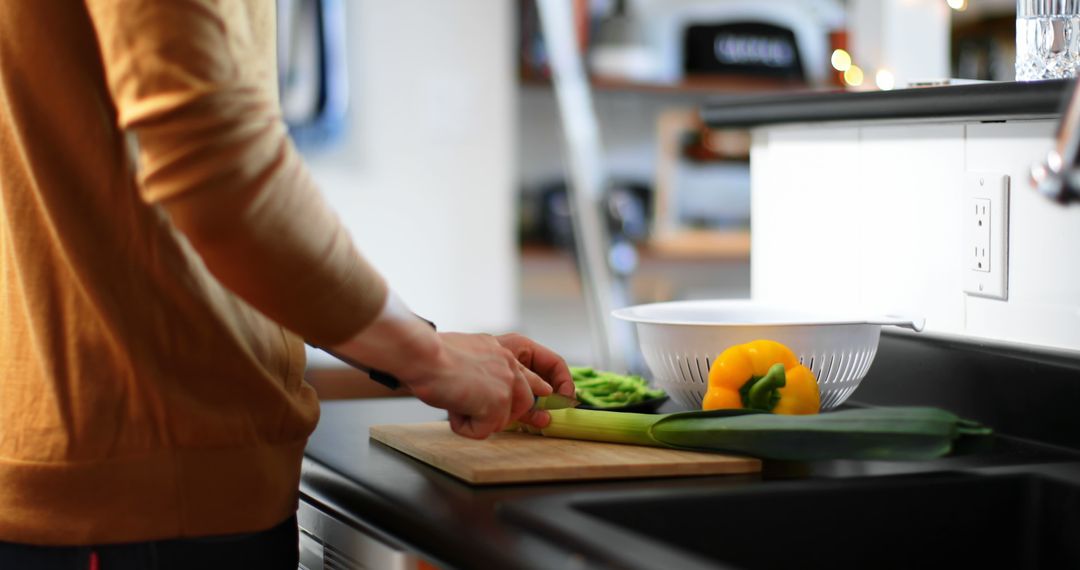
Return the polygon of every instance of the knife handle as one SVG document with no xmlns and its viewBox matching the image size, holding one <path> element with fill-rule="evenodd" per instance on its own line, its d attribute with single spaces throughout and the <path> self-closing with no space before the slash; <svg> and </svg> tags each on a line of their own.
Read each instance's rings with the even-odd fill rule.
<svg viewBox="0 0 1080 570">
<path fill-rule="evenodd" d="M 325 347 L 314 345 L 310 345 L 321 350 L 356 369 L 366 373 L 372 380 L 392 390 L 398 390 L 401 386 L 401 382 L 392 374 L 376 369 L 371 368 L 339 353 L 331 349 Z M 418 316 L 422 320 L 431 326 L 433 329 L 437 330 L 436 325 L 431 321 Z"/>
<path fill-rule="evenodd" d="M 386 372 L 371 368 L 339 353 L 331 349 L 324 347 L 313 345 L 312 346 L 321 350 L 343 362 L 351 367 L 367 374 L 370 379 L 392 390 L 395 390 L 401 387 L 400 381 L 394 376 Z"/>
</svg>

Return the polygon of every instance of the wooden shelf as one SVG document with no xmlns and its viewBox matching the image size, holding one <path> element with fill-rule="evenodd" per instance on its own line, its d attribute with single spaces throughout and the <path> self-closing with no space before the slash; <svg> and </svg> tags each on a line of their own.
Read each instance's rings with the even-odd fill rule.
<svg viewBox="0 0 1080 570">
<path fill-rule="evenodd" d="M 654 237 L 647 243 L 644 255 L 667 259 L 705 259 L 728 260 L 748 260 L 750 255 L 750 232 L 745 230 L 681 230 Z"/>
<path fill-rule="evenodd" d="M 739 261 L 749 260 L 750 251 L 750 233 L 746 230 L 680 230 L 654 237 L 638 249 L 643 260 L 702 261 L 716 260 Z M 564 259 L 572 264 L 573 255 L 568 251 L 548 246 L 529 244 L 521 247 L 521 256 L 535 260 L 546 259 L 551 260 Z"/>
</svg>

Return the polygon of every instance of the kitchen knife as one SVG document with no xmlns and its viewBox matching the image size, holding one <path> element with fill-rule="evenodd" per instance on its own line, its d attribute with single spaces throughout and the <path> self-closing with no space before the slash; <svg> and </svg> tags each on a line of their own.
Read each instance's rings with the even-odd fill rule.
<svg viewBox="0 0 1080 570">
<path fill-rule="evenodd" d="M 579 400 L 556 393 L 553 393 L 547 396 L 539 396 L 534 398 L 534 403 L 531 410 L 552 410 L 574 408 L 581 404 Z"/>
<path fill-rule="evenodd" d="M 579 400 L 556 393 L 553 393 L 547 396 L 536 396 L 530 411 L 543 410 L 552 410 L 574 408 L 580 404 Z M 511 423 L 503 430 L 516 432 L 520 431 L 537 435 L 542 433 L 540 429 L 531 425 L 516 421 Z"/>
</svg>

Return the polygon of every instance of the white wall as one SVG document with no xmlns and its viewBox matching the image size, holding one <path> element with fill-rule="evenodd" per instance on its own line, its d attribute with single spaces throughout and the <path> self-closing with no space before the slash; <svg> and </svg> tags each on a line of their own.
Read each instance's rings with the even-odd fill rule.
<svg viewBox="0 0 1080 570">
<path fill-rule="evenodd" d="M 517 260 L 513 226 L 516 178 L 516 94 L 513 3 L 502 0 L 352 0 L 346 3 L 350 86 L 350 131 L 342 148 L 308 158 L 315 177 L 362 249 L 414 310 L 438 323 L 441 329 L 503 331 L 517 325 Z"/>
<path fill-rule="evenodd" d="M 1062 208 L 1039 196 L 1027 186 L 1027 169 L 1050 149 L 1056 120 L 985 123 L 846 124 L 793 126 L 756 130 L 752 152 L 752 297 L 761 301 L 795 303 L 840 311 L 856 310 L 868 313 L 902 313 L 925 316 L 928 334 L 940 333 L 1080 351 L 1080 207 Z M 968 296 L 963 291 L 963 184 L 965 172 L 994 172 L 1010 175 L 1009 295 L 1006 301 Z"/>
<path fill-rule="evenodd" d="M 855 64 L 862 67 L 866 75 L 865 85 L 874 85 L 876 70 L 883 69 L 893 73 L 897 87 L 904 87 L 911 81 L 948 78 L 950 74 L 949 60 L 951 11 L 944 0 L 849 0 L 850 21 L 849 32 L 851 36 L 850 50 Z"/>
</svg>

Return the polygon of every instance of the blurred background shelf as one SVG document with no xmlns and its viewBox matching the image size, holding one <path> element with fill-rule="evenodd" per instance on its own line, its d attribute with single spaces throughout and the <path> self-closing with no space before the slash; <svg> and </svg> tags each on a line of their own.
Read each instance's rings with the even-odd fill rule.
<svg viewBox="0 0 1080 570">
<path fill-rule="evenodd" d="M 637 246 L 637 251 L 643 263 L 654 261 L 688 262 L 701 261 L 748 261 L 750 253 L 750 231 L 745 229 L 719 230 L 689 229 L 673 233 L 653 237 Z M 524 261 L 551 258 L 569 258 L 570 254 L 567 250 L 547 245 L 527 244 L 521 247 L 521 256 Z"/>
<path fill-rule="evenodd" d="M 647 242 L 643 249 L 643 256 L 674 260 L 717 260 L 748 261 L 750 254 L 750 230 L 695 230 L 691 229 L 654 237 Z"/>
<path fill-rule="evenodd" d="M 590 80 L 590 86 L 599 93 L 629 93 L 662 96 L 689 96 L 710 98 L 734 94 L 746 93 L 803 91 L 809 89 L 804 82 L 749 76 L 703 77 L 688 77 L 677 82 L 669 83 L 635 81 L 616 77 L 593 76 Z M 548 78 L 527 76 L 521 78 L 521 85 L 530 88 L 551 88 L 551 82 Z"/>
</svg>

